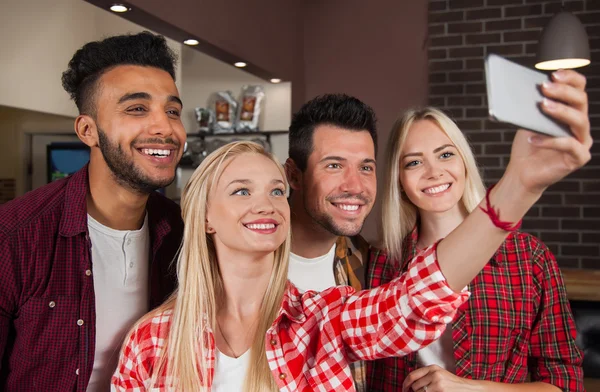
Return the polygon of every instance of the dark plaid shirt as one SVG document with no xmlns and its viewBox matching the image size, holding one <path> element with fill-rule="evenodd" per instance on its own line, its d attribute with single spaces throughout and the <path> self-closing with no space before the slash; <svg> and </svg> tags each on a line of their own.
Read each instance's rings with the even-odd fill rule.
<svg viewBox="0 0 600 392">
<path fill-rule="evenodd" d="M 554 257 L 544 244 L 533 236 L 523 233 L 517 233 L 509 236 L 490 261 L 469 286 L 472 296 L 459 310 L 451 326 L 456 366 L 456 375 L 465 378 L 505 383 L 522 383 L 528 380 L 549 383 L 565 391 L 583 391 L 582 354 L 575 343 L 576 331 L 561 274 Z M 389 358 L 368 363 L 367 378 L 370 391 L 399 391 L 406 376 L 417 368 L 416 352 L 401 358 Z M 367 279 L 369 287 L 376 287 L 386 283 L 399 275 L 405 266 L 400 266 L 383 252 L 374 252 L 369 261 Z M 403 264 L 410 260 L 416 252 L 417 233 L 415 229 L 403 243 Z"/>
<path fill-rule="evenodd" d="M 0 207 L 0 391 L 84 392 L 89 381 L 94 360 L 95 346 L 95 298 L 92 275 L 91 244 L 88 233 L 86 199 L 89 190 L 87 166 L 74 175 L 31 192 Z M 175 287 L 175 274 L 169 267 L 178 249 L 183 230 L 179 207 L 158 193 L 154 193 L 148 198 L 147 209 L 151 244 L 149 308 L 159 305 Z"/>
<path fill-rule="evenodd" d="M 349 237 L 339 236 L 336 242 L 335 258 L 333 266 L 336 285 L 341 286 L 351 286 L 357 291 L 365 289 L 365 265 L 368 260 L 370 248 L 369 243 L 360 236 Z M 357 361 L 350 364 L 354 382 L 357 392 L 366 392 L 366 365 L 365 361 Z"/>
</svg>

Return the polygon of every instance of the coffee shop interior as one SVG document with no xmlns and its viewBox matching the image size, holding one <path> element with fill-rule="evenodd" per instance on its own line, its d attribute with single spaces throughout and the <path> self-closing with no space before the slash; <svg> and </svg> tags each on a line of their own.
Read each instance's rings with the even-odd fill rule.
<svg viewBox="0 0 600 392">
<path fill-rule="evenodd" d="M 599 390 L 600 352 L 598 341 L 600 318 L 600 135 L 600 2 L 595 0 L 546 1 L 536 0 L 437 0 L 421 1 L 383 0 L 366 2 L 356 0 L 222 1 L 206 2 L 191 0 L 133 0 L 117 3 L 104 0 L 21 0 L 0 2 L 0 145 L 0 205 L 80 168 L 89 157 L 72 130 L 77 109 L 61 85 L 60 77 L 73 53 L 85 43 L 109 36 L 146 30 L 165 35 L 179 59 L 176 82 L 184 105 L 182 120 L 188 135 L 187 149 L 174 182 L 163 192 L 177 201 L 186 182 L 197 165 L 211 151 L 232 140 L 249 139 L 265 145 L 283 163 L 287 158 L 287 131 L 293 114 L 304 102 L 322 93 L 340 92 L 356 96 L 373 107 L 378 117 L 378 160 L 384 160 L 385 144 L 394 120 L 407 108 L 430 104 L 447 111 L 469 137 L 487 185 L 498 180 L 506 166 L 515 130 L 510 125 L 494 123 L 488 117 L 485 93 L 484 57 L 493 52 L 532 68 L 536 61 L 540 34 L 553 16 L 563 10 L 576 16 L 586 29 L 592 63 L 578 70 L 586 76 L 592 134 L 597 139 L 592 151 L 592 161 L 583 169 L 550 188 L 524 220 L 523 229 L 541 238 L 557 257 L 575 308 L 580 304 L 580 344 L 586 348 L 588 390 Z M 237 129 L 232 119 L 225 127 L 212 126 L 219 111 L 217 102 L 228 102 L 227 115 L 235 117 L 234 105 L 243 111 L 250 99 L 248 127 Z M 377 202 L 362 231 L 371 242 L 378 242 L 380 206 Z"/>
</svg>

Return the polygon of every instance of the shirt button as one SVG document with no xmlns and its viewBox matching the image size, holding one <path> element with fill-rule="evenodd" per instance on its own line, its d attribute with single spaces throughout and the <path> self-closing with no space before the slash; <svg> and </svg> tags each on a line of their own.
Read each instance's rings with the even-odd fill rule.
<svg viewBox="0 0 600 392">
<path fill-rule="evenodd" d="M 277 342 L 275 339 L 272 339 L 270 342 L 271 345 L 274 346 L 278 343 Z"/>
<path fill-rule="evenodd" d="M 56 305 L 55 301 L 50 301 L 49 303 L 49 307 L 52 308 L 54 308 Z"/>
<path fill-rule="evenodd" d="M 288 376 L 284 373 L 280 373 L 279 376 L 280 379 L 283 380 Z"/>
<path fill-rule="evenodd" d="M 437 316 L 433 316 L 432 319 L 432 321 L 437 323 L 439 321 L 439 317 Z"/>
<path fill-rule="evenodd" d="M 85 271 L 85 275 L 87 276 L 91 276 L 92 272 L 90 269 L 88 269 Z"/>
<path fill-rule="evenodd" d="M 77 324 L 78 326 L 82 326 L 84 323 L 85 322 L 81 319 L 79 319 L 78 321 L 77 319 Z"/>
<path fill-rule="evenodd" d="M 131 243 L 131 239 L 128 239 L 127 241 L 127 245 L 130 245 Z"/>
<path fill-rule="evenodd" d="M 133 268 L 134 264 L 133 262 L 130 262 L 129 267 L 132 268 Z"/>
<path fill-rule="evenodd" d="M 75 370 L 77 371 L 75 372 L 78 377 L 79 373 L 79 368 Z"/>
</svg>

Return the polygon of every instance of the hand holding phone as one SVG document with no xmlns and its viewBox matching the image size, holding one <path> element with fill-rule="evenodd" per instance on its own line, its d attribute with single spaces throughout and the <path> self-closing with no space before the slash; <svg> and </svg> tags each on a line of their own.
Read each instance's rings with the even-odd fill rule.
<svg viewBox="0 0 600 392">
<path fill-rule="evenodd" d="M 568 126 L 550 117 L 541 110 L 540 105 L 544 97 L 541 92 L 542 83 L 550 80 L 549 76 L 541 72 L 525 67 L 494 54 L 489 54 L 485 60 L 486 82 L 489 114 L 491 119 L 512 124 L 518 127 L 557 137 L 564 136 L 573 136 Z"/>
</svg>

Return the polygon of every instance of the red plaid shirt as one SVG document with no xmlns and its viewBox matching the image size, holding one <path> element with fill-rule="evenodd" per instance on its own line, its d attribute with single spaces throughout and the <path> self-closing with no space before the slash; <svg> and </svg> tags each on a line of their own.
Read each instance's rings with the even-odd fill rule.
<svg viewBox="0 0 600 392">
<path fill-rule="evenodd" d="M 373 290 L 356 293 L 351 287 L 339 286 L 317 293 L 310 291 L 302 294 L 290 283 L 284 297 L 279 315 L 267 332 L 266 353 L 273 376 L 281 391 L 355 391 L 349 363 L 359 359 L 369 360 L 395 355 L 404 355 L 428 344 L 440 336 L 448 322 L 452 320 L 456 310 L 469 297 L 467 292 L 455 293 L 447 285 L 436 260 L 435 245 L 418 256 L 405 275 Z M 170 319 L 170 311 L 156 316 L 139 325 L 126 341 L 117 371 L 113 377 L 113 386 L 120 391 L 143 391 L 152 388 L 165 388 L 164 376 L 160 381 L 160 385 L 150 385 L 151 372 L 168 334 Z M 212 375 L 214 374 L 215 358 L 214 336 L 208 331 L 211 346 L 205 358 Z M 212 378 L 206 383 L 211 386 Z"/>
<path fill-rule="evenodd" d="M 95 350 L 95 298 L 92 272 L 91 247 L 87 225 L 86 196 L 88 192 L 87 166 L 76 174 L 33 191 L 0 207 L 0 391 L 85 392 L 91 374 Z M 150 283 L 150 308 L 160 304 L 175 286 L 175 276 L 168 268 L 180 244 L 183 227 L 178 206 L 157 193 L 153 193 L 147 202 L 148 220 L 151 240 Z"/>
<path fill-rule="evenodd" d="M 583 391 L 582 354 L 575 343 L 576 331 L 561 275 L 554 257 L 544 244 L 533 236 L 523 233 L 517 233 L 509 236 L 490 261 L 469 286 L 472 295 L 470 300 L 459 308 L 457 316 L 451 326 L 454 346 L 454 356 L 456 364 L 456 375 L 466 378 L 506 383 L 518 383 L 527 382 L 529 374 L 531 380 L 552 384 L 564 391 Z M 399 391 L 407 375 L 416 369 L 416 352 L 401 358 L 387 358 L 369 363 L 367 377 L 370 391 Z M 390 281 L 400 274 L 403 269 L 383 252 L 377 252 L 372 255 L 368 266 L 367 277 L 369 287 L 376 287 Z M 415 229 L 403 244 L 403 254 L 408 261 L 415 252 L 418 235 Z"/>
</svg>

